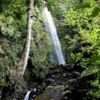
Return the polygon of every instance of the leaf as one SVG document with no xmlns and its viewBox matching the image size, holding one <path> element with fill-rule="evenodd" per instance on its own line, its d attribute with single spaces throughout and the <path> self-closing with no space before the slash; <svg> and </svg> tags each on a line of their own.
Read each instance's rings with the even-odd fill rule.
<svg viewBox="0 0 100 100">
<path fill-rule="evenodd" d="M 84 77 L 91 75 L 98 72 L 98 71 L 97 67 L 90 66 L 90 67 L 85 69 L 81 74 L 81 78 Z"/>
<path fill-rule="evenodd" d="M 96 17 L 99 13 L 100 11 L 100 7 L 98 6 L 94 8 L 91 15 L 92 17 Z"/>
<path fill-rule="evenodd" d="M 90 3 L 81 3 L 83 4 L 79 4 L 79 5 L 75 7 L 78 9 L 82 8 L 86 8 L 90 7 Z"/>
<path fill-rule="evenodd" d="M 94 57 L 93 55 L 89 61 L 92 62 L 90 63 L 95 62 L 100 60 L 100 56 L 96 55 L 94 55 Z"/>
</svg>

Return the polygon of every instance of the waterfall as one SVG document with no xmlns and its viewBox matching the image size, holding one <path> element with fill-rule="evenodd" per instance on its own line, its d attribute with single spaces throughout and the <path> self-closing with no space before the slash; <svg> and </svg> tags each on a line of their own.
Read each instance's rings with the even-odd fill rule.
<svg viewBox="0 0 100 100">
<path fill-rule="evenodd" d="M 57 57 L 57 61 L 59 65 L 65 65 L 65 62 L 63 54 L 61 50 L 61 46 L 57 33 L 56 27 L 53 21 L 51 13 L 49 12 L 47 7 L 46 6 L 43 10 L 44 23 L 47 28 L 49 29 L 50 33 L 53 43 L 55 52 Z M 29 96 L 31 92 L 32 91 L 28 91 L 25 96 L 24 100 L 29 100 Z M 52 56 L 51 54 L 50 59 L 54 60 L 54 58 Z M 36 90 L 35 89 L 35 91 L 36 91 Z"/>
<path fill-rule="evenodd" d="M 47 28 L 49 29 L 51 37 L 53 42 L 55 54 L 56 54 L 57 62 L 59 65 L 65 65 L 65 62 L 63 54 L 61 50 L 61 46 L 57 33 L 56 27 L 53 21 L 53 19 L 51 13 L 49 12 L 47 7 L 46 6 L 43 10 L 44 23 Z"/>
<path fill-rule="evenodd" d="M 28 91 L 25 96 L 24 99 L 25 100 L 29 100 L 29 96 L 31 92 L 32 91 Z"/>
</svg>

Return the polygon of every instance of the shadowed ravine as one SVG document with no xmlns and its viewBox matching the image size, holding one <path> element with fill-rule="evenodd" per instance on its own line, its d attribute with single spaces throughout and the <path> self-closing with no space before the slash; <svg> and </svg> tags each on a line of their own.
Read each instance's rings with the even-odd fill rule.
<svg viewBox="0 0 100 100">
<path fill-rule="evenodd" d="M 47 7 L 46 6 L 43 10 L 43 13 L 44 23 L 46 27 L 49 31 L 53 42 L 54 47 L 54 51 L 56 55 L 56 59 L 58 60 L 56 60 L 58 65 L 65 65 L 65 62 L 63 54 L 61 50 L 61 46 L 58 35 L 57 36 L 57 32 L 55 24 L 54 24 L 52 16 L 50 12 L 49 12 Z M 24 100 L 28 100 L 28 99 L 30 92 L 31 91 L 27 92 L 27 93 Z M 53 60 L 52 57 L 51 60 Z"/>
<path fill-rule="evenodd" d="M 31 88 L 31 92 L 29 91 L 27 92 L 25 97 L 24 100 L 82 100 L 82 98 L 87 94 L 85 94 L 88 89 L 90 85 L 89 83 L 86 83 L 86 80 L 91 78 L 93 79 L 94 74 L 93 76 L 91 75 L 87 77 L 79 79 L 78 78 L 80 75 L 80 73 L 82 69 L 81 68 L 79 72 L 78 69 L 78 68 L 74 66 L 70 65 L 66 65 L 68 66 L 63 67 L 65 66 L 58 66 L 54 68 L 49 70 L 49 71 L 42 80 L 39 78 L 38 78 L 34 81 L 32 85 L 34 86 Z"/>
</svg>

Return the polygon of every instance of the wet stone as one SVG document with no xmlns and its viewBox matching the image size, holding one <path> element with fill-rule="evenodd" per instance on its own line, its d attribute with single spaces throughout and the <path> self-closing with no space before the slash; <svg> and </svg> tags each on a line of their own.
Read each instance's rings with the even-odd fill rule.
<svg viewBox="0 0 100 100">
<path fill-rule="evenodd" d="M 35 97 L 34 100 L 62 100 L 63 96 L 63 91 L 62 93 L 63 87 L 57 86 L 48 86 L 45 91 L 41 94 Z"/>
</svg>

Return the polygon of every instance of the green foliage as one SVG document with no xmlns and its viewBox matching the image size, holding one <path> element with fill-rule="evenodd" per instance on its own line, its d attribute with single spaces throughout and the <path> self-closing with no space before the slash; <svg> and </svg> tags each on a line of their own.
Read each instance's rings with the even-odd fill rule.
<svg viewBox="0 0 100 100">
<path fill-rule="evenodd" d="M 26 0 L 22 1 L 18 0 L 14 1 L 15 0 L 7 0 L 3 1 L 1 0 L 0 3 L 1 6 L 2 4 L 0 11 L 0 33 L 2 37 L 0 39 L 4 39 L 5 40 L 1 41 L 2 45 L 0 47 L 0 69 L 1 67 L 0 73 L 0 77 L 1 83 L 2 85 L 2 79 L 4 83 L 5 82 L 5 78 L 6 74 L 3 67 L 5 66 L 5 69 L 7 66 L 7 75 L 12 73 L 16 68 L 16 66 L 19 62 L 21 57 L 21 54 L 23 49 L 25 38 L 26 29 L 27 17 L 27 2 Z M 52 45 L 48 31 L 47 33 L 43 24 L 43 19 L 40 11 L 42 7 L 40 7 L 41 2 L 39 1 L 35 1 L 34 15 L 33 18 L 32 36 L 32 40 L 31 47 L 30 57 L 32 58 L 32 62 L 35 67 L 35 70 L 34 70 L 38 77 L 38 75 L 40 75 L 50 67 L 52 67 L 52 65 L 48 60 L 48 56 L 51 51 L 52 53 Z"/>
<path fill-rule="evenodd" d="M 90 80 L 91 86 L 94 88 L 90 88 L 90 89 L 87 94 L 90 97 L 94 100 L 97 100 L 100 96 L 100 12 L 100 4 L 99 0 L 46 0 L 46 4 L 53 15 L 55 23 L 56 23 L 58 30 L 59 35 L 62 45 L 62 49 L 65 53 L 66 61 L 68 63 L 79 64 L 77 65 L 85 69 L 81 74 L 80 78 L 96 73 L 98 78 L 93 81 Z M 22 1 L 23 0 L 0 0 L 0 53 L 0 86 L 5 86 L 9 84 L 5 82 L 6 75 L 10 75 L 16 68 L 16 66 L 20 60 L 21 54 L 24 44 L 26 30 L 27 16 L 27 4 L 28 4 L 26 0 Z M 30 56 L 32 60 L 32 62 L 35 68 L 32 72 L 35 72 L 37 76 L 41 76 L 45 74 L 48 70 L 50 67 L 54 67 L 56 65 L 54 65 L 48 61 L 48 55 L 53 52 L 53 48 L 52 43 L 50 39 L 49 33 L 46 30 L 43 24 L 43 19 L 41 14 L 41 10 L 43 6 L 41 0 L 35 0 L 34 14 L 33 19 L 32 34 L 32 38 Z"/>
<path fill-rule="evenodd" d="M 26 20 L 26 9 L 27 7 L 25 5 L 25 1 L 21 2 L 23 1 L 17 0 L 16 1 L 16 2 L 8 0 L 7 0 L 8 2 L 9 3 L 5 2 L 1 2 L 4 4 L 2 4 L 3 8 L 1 9 L 4 10 L 0 12 L 0 28 L 1 34 L 2 34 L 7 37 L 14 38 L 14 39 L 19 38 L 23 35 L 24 32 L 25 34 Z M 24 28 L 23 30 L 21 29 Z"/>
<path fill-rule="evenodd" d="M 92 17 L 96 17 L 99 13 L 100 11 L 100 7 L 98 6 L 94 8 L 92 12 Z"/>
<path fill-rule="evenodd" d="M 99 81 L 96 84 L 98 88 L 100 84 L 99 82 L 100 80 L 100 47 L 100 26 L 99 19 L 100 21 L 99 10 L 99 4 L 97 2 L 99 1 L 91 0 L 83 0 L 83 2 L 76 5 L 76 7 L 71 7 L 67 12 L 65 18 L 66 16 L 66 22 L 67 26 L 71 26 L 72 27 L 71 31 L 73 31 L 73 34 L 70 34 L 70 38 L 69 43 L 71 44 L 72 42 L 72 45 L 66 48 L 65 48 L 68 53 L 67 54 L 68 59 L 70 59 L 70 63 L 78 63 L 80 67 L 82 67 L 86 69 L 81 73 L 81 77 L 87 76 L 93 74 L 93 73 L 97 73 L 97 79 L 94 81 Z M 93 100 L 97 100 L 100 96 L 99 89 L 96 89 L 95 85 L 92 90 L 91 88 L 88 93 L 88 95 L 90 95 Z M 93 86 L 93 81 L 91 81 L 91 85 Z M 78 38 L 75 37 L 77 36 Z"/>
<path fill-rule="evenodd" d="M 0 6 L 1 4 L 0 9 L 0 86 L 4 86 L 9 84 L 6 81 L 6 76 L 9 76 L 9 79 L 11 74 L 16 68 L 16 67 L 20 60 L 22 50 L 23 46 L 24 40 L 26 29 L 26 22 L 27 20 L 26 15 L 27 15 L 26 11 L 27 5 L 26 7 L 26 3 L 25 1 L 15 0 L 17 1 L 11 0 L 4 0 L 6 1 L 0 0 Z"/>
<path fill-rule="evenodd" d="M 90 7 L 90 3 L 83 3 L 77 6 L 78 10 L 80 8 L 86 8 Z"/>
<path fill-rule="evenodd" d="M 100 98 L 100 85 L 98 81 L 99 80 L 94 80 L 96 81 L 91 81 L 91 85 L 93 86 L 92 90 L 91 88 L 90 91 L 86 94 L 89 95 L 91 96 L 93 100 L 96 100 Z M 99 84 L 99 85 L 98 86 L 98 84 Z"/>
<path fill-rule="evenodd" d="M 2 44 L 0 47 L 1 51 L 0 52 L 0 85 L 3 85 L 1 86 L 9 84 L 7 83 L 6 83 L 5 79 L 6 81 L 6 76 L 9 76 L 10 78 L 11 73 L 15 70 L 17 65 L 20 60 L 19 58 L 20 58 L 22 48 L 23 44 L 22 46 L 23 43 L 21 41 L 15 42 L 16 41 L 11 41 L 3 37 L 1 38 L 0 39 L 0 44 Z"/>
<path fill-rule="evenodd" d="M 33 19 L 33 28 L 32 26 L 33 31 L 32 33 L 33 37 L 31 47 L 30 56 L 32 59 L 33 64 L 35 68 L 34 72 L 35 72 L 37 76 L 43 76 L 49 68 L 50 67 L 52 67 L 52 63 L 49 62 L 48 57 L 50 52 L 52 52 L 52 43 L 50 39 L 50 35 L 48 31 L 46 29 L 43 24 L 43 20 L 42 15 L 40 11 L 40 7 L 39 9 L 36 5 L 34 11 L 36 12 L 34 13 L 35 17 Z"/>
<path fill-rule="evenodd" d="M 66 13 L 67 5 L 66 7 L 67 2 L 64 0 L 48 0 L 47 5 L 53 15 L 54 16 L 58 19 L 62 19 L 63 21 L 64 15 Z"/>
</svg>

